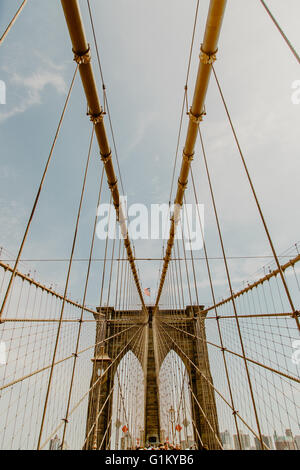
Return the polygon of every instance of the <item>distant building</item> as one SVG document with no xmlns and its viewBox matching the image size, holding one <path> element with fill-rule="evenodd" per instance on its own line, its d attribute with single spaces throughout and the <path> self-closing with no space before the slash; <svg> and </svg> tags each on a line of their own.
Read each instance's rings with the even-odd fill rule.
<svg viewBox="0 0 300 470">
<path fill-rule="evenodd" d="M 220 436 L 224 451 L 225 450 L 229 450 L 233 448 L 232 443 L 232 439 L 231 435 L 228 430 L 224 430 L 226 431 L 220 433 Z"/>
<path fill-rule="evenodd" d="M 57 435 L 52 439 L 50 440 L 49 449 L 50 450 L 55 450 L 53 451 L 62 450 L 68 450 L 68 446 L 65 440 L 63 445 L 62 447 L 61 441 Z"/>
<path fill-rule="evenodd" d="M 275 446 L 276 450 L 296 450 L 296 445 L 294 441 L 293 435 L 290 429 L 286 429 L 285 436 L 278 436 L 276 432 L 274 434 L 274 438 Z"/>
<path fill-rule="evenodd" d="M 50 440 L 49 449 L 50 450 L 60 450 L 61 441 L 60 440 L 57 435 L 52 439 Z"/>
<path fill-rule="evenodd" d="M 251 450 L 250 437 L 248 434 L 239 433 L 241 445 L 241 450 Z M 238 436 L 236 433 L 234 436 L 233 434 L 234 446 L 235 450 L 240 450 L 240 448 Z"/>
<path fill-rule="evenodd" d="M 273 445 L 272 438 L 271 436 L 262 435 L 262 439 L 264 444 L 270 449 L 274 449 Z M 254 439 L 255 445 L 255 449 L 257 450 L 261 450 L 261 443 L 259 439 L 255 437 Z"/>
<path fill-rule="evenodd" d="M 295 437 L 294 435 L 294 442 L 297 450 L 300 450 L 300 435 L 296 435 Z"/>
</svg>

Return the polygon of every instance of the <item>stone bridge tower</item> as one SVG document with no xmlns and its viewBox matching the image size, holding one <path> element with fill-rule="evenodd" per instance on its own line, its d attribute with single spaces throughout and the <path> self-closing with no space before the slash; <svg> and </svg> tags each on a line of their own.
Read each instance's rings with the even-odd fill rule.
<svg viewBox="0 0 300 470">
<path fill-rule="evenodd" d="M 210 449 L 219 449 L 215 435 L 219 436 L 218 422 L 215 398 L 212 386 L 213 382 L 210 370 L 205 331 L 205 316 L 202 312 L 203 307 L 189 306 L 184 310 L 176 311 L 176 315 L 170 310 L 158 310 L 153 318 L 153 307 L 148 308 L 149 317 L 147 322 L 141 320 L 141 311 L 116 311 L 112 308 L 102 308 L 97 316 L 96 338 L 93 362 L 93 371 L 91 380 L 86 431 L 86 449 L 105 449 L 109 441 L 110 429 L 109 425 L 112 414 L 110 395 L 115 374 L 119 363 L 124 355 L 130 350 L 139 358 L 144 372 L 145 396 L 145 425 L 144 430 L 145 442 L 159 442 L 162 438 L 160 426 L 160 420 L 158 378 L 159 371 L 164 359 L 172 349 L 177 353 L 184 363 L 187 369 L 190 387 L 195 441 L 200 449 L 202 443 Z M 156 323 L 162 321 L 167 332 L 166 344 L 162 355 L 155 354 L 156 334 Z M 176 328 L 187 331 L 190 335 L 184 335 L 181 342 L 176 335 Z M 96 381 L 104 370 L 108 370 L 103 379 Z M 143 351 L 136 351 L 137 344 L 143 344 Z M 142 342 L 134 340 L 143 334 Z M 125 335 L 117 335 L 123 330 L 127 330 Z M 126 346 L 131 339 L 130 345 Z M 105 314 L 105 318 L 100 313 Z"/>
</svg>

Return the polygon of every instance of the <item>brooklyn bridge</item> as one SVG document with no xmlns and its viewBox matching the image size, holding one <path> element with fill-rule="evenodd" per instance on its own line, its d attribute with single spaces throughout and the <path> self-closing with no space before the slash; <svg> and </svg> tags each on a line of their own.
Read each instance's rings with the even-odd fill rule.
<svg viewBox="0 0 300 470">
<path fill-rule="evenodd" d="M 299 211 L 298 149 L 299 113 L 289 96 L 287 108 L 283 110 L 278 84 L 290 65 L 295 82 L 286 94 L 297 92 L 297 72 L 300 60 L 288 31 L 266 1 L 244 2 L 222 0 L 175 2 L 176 20 L 171 13 L 173 2 L 106 2 L 62 0 L 37 7 L 26 1 L 9 3 L 9 17 L 4 28 L 1 20 L 0 54 L 7 102 L 0 107 L 1 139 L 0 215 L 0 384 L 0 449 L 125 450 L 141 448 L 195 450 L 300 450 L 299 372 L 300 358 L 300 277 L 297 227 Z M 242 21 L 248 17 L 255 31 L 256 14 L 260 37 L 271 35 L 274 50 L 268 50 L 270 42 L 260 43 L 255 34 L 248 38 L 260 61 L 255 69 L 247 70 L 255 62 L 241 52 Z M 267 91 L 254 112 L 250 103 L 270 79 L 262 86 L 261 66 L 270 63 L 277 73 L 273 90 L 279 102 L 273 102 Z M 29 89 L 29 98 L 9 110 L 11 83 Z M 43 63 L 36 75 L 20 77 L 18 55 L 30 64 Z M 35 52 L 36 42 L 31 37 L 40 37 L 54 63 Z M 141 126 L 130 135 L 133 112 L 141 107 Z M 262 118 L 264 100 L 275 108 L 270 117 Z M 148 203 L 156 204 L 157 216 L 149 224 Z M 243 118 L 237 123 L 236 112 L 246 99 Z M 234 81 L 240 70 L 241 76 L 251 76 L 248 83 Z M 54 96 L 44 103 L 46 84 Z M 142 44 L 139 49 L 133 30 L 140 32 Z M 130 50 L 130 44 L 136 47 L 124 57 L 116 50 Z M 63 71 L 68 77 L 67 86 L 58 78 Z M 155 60 L 172 64 L 164 71 Z M 9 75 L 15 56 L 16 64 L 10 83 Z M 118 25 L 129 28 L 120 36 Z M 146 113 L 152 102 L 157 111 Z M 141 62 L 134 65 L 135 50 Z M 118 99 L 114 100 L 114 87 L 118 88 Z M 123 152 L 122 139 L 129 146 Z M 276 52 L 284 57 L 282 66 Z"/>
</svg>

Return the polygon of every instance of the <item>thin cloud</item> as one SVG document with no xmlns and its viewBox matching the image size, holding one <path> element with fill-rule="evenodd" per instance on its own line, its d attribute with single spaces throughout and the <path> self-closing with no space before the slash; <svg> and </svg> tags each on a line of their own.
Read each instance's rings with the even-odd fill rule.
<svg viewBox="0 0 300 470">
<path fill-rule="evenodd" d="M 14 106 L 8 111 L 0 114 L 0 124 L 11 118 L 19 114 L 25 113 L 30 107 L 37 105 L 42 104 L 42 95 L 45 89 L 48 85 L 52 86 L 58 94 L 65 94 L 67 89 L 63 75 L 57 71 L 53 70 L 39 70 L 26 77 L 24 77 L 17 73 L 13 73 L 11 79 L 11 83 L 23 90 L 22 95 L 24 96 L 19 103 Z"/>
</svg>

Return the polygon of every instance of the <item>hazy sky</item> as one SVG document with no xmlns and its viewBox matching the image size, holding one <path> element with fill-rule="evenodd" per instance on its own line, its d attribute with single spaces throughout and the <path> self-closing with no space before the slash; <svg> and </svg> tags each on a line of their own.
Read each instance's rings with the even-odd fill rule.
<svg viewBox="0 0 300 470">
<path fill-rule="evenodd" d="M 196 4 L 196 0 L 112 0 L 91 0 L 95 25 L 126 195 L 129 203 L 168 203 L 190 44 Z M 220 41 L 216 69 L 268 224 L 277 250 L 281 253 L 299 240 L 299 115 L 300 105 L 292 104 L 292 83 L 300 78 L 298 64 L 258 0 L 228 0 Z M 14 256 L 17 252 L 55 132 L 74 68 L 71 45 L 60 1 L 30 0 L 0 49 L 0 79 L 7 84 L 7 105 L 0 105 L 0 244 Z M 77 80 L 24 252 L 24 259 L 65 259 L 69 256 L 91 130 L 91 125 L 86 115 L 86 104 L 80 80 Z M 206 101 L 206 116 L 202 128 L 227 254 L 233 256 L 271 255 L 249 188 L 215 83 L 212 78 Z M 102 165 L 96 144 L 93 151 L 75 258 L 87 258 Z M 205 236 L 209 257 L 221 256 L 201 152 L 198 142 L 193 166 L 199 202 L 205 204 Z M 298 0 L 268 0 L 268 4 L 296 49 L 300 51 L 299 21 L 300 5 Z M 27 262 L 28 269 L 38 269 L 38 280 L 63 286 L 66 274 L 66 262 Z M 209 1 L 201 0 L 192 59 L 188 95 L 191 102 Z M 235 289 L 269 259 L 248 259 L 229 261 Z M 158 281 L 158 262 L 138 262 L 142 284 L 154 292 Z M 69 287 L 73 298 L 81 299 L 86 263 L 75 262 Z M 161 257 L 162 241 L 135 241 L 137 257 Z M 211 262 L 217 298 L 228 294 L 223 265 L 219 259 Z M 102 264 L 94 263 L 87 303 L 98 306 Z M 202 262 L 196 262 L 196 269 L 200 300 L 204 304 L 210 303 L 207 276 Z M 0 32 L 4 29 L 21 2 L 15 0 L 0 0 Z M 87 9 L 86 1 L 81 0 L 81 6 L 88 39 L 92 48 L 94 68 L 100 90 L 101 86 Z M 97 240 L 94 256 L 103 257 L 104 243 Z M 180 161 L 187 124 L 187 117 L 184 121 L 179 157 Z M 105 186 L 103 201 L 109 202 L 109 192 Z M 186 200 L 193 201 L 190 184 Z M 217 354 L 213 368 L 219 370 Z M 203 257 L 203 250 L 195 254 Z M 247 341 L 252 344 L 251 334 Z"/>
<path fill-rule="evenodd" d="M 147 204 L 168 202 L 196 1 L 158 1 L 117 0 L 110 2 L 98 0 L 91 2 L 125 189 L 130 203 L 138 202 Z M 291 104 L 292 82 L 300 78 L 297 63 L 258 0 L 229 0 L 222 29 L 216 69 L 269 226 L 279 253 L 299 240 L 298 194 L 299 180 L 299 105 Z M 60 2 L 30 0 L 0 50 L 0 78 L 7 83 L 7 104 L 0 107 L 1 166 L 0 171 L 0 244 L 15 254 L 25 226 L 45 161 L 47 157 L 74 68 L 69 37 Z M 75 88 L 24 253 L 24 258 L 67 258 L 69 254 L 91 126 L 85 114 L 86 105 L 79 79 Z M 207 115 L 202 127 L 228 255 L 269 255 L 270 251 L 261 226 L 215 84 L 212 79 L 206 102 Z M 75 257 L 87 257 L 101 165 L 96 146 L 93 155 L 77 248 Z M 198 143 L 196 157 L 193 164 L 199 201 L 205 204 L 205 229 L 209 255 L 218 256 L 220 252 L 204 169 Z M 269 0 L 269 5 L 296 49 L 300 49 L 299 26 L 300 6 L 298 0 Z M 201 0 L 189 81 L 189 101 L 192 97 L 200 47 L 209 2 Z M 65 263 L 29 263 L 32 269 L 38 269 L 42 280 L 63 282 L 65 277 Z M 232 275 L 239 285 L 263 264 L 266 260 L 239 260 L 231 262 Z M 139 262 L 142 284 L 155 290 L 158 278 L 158 263 Z M 137 256 L 161 256 L 162 241 L 136 241 Z M 3 0 L 0 7 L 0 29 L 4 28 L 19 5 L 19 1 Z M 78 298 L 82 285 L 82 270 L 86 265 L 75 264 L 71 286 L 73 295 Z M 214 261 L 213 268 L 216 284 L 220 286 L 220 296 L 225 290 L 223 268 L 220 261 Z M 80 1 L 88 39 L 94 50 L 86 2 Z M 209 301 L 204 273 L 201 294 L 204 303 Z M 91 289 L 89 303 L 97 303 L 97 287 Z M 97 242 L 95 255 L 100 257 L 103 252 L 103 242 Z M 183 145 L 187 122 L 185 118 L 180 149 Z M 95 71 L 100 89 L 99 73 L 94 59 Z M 189 186 L 186 199 L 193 200 Z M 105 201 L 110 198 L 105 189 Z"/>
</svg>

